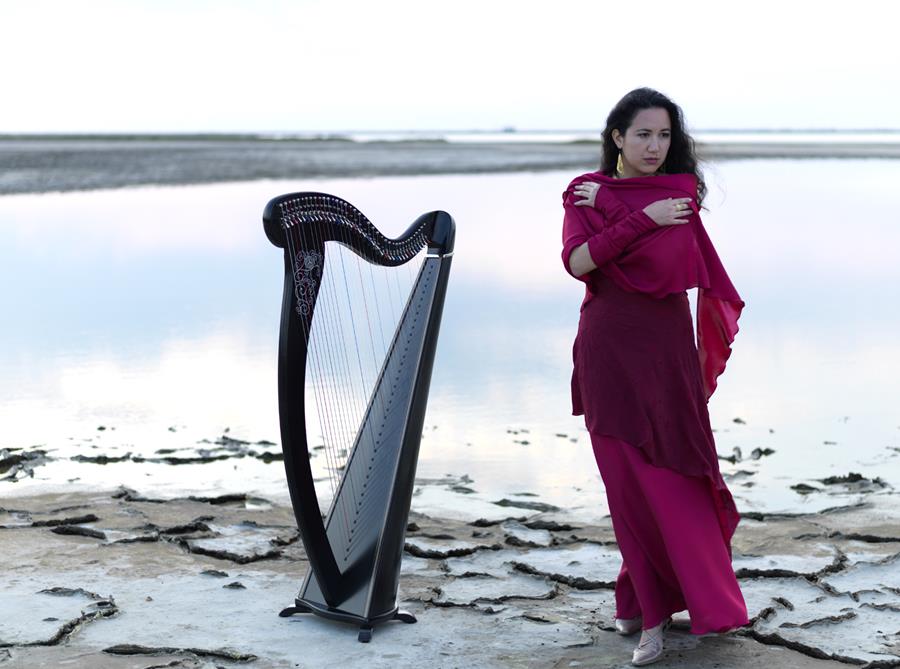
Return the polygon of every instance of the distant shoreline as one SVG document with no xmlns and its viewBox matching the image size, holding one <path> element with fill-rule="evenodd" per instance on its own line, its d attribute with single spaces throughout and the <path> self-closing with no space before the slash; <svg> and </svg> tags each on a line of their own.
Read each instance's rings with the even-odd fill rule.
<svg viewBox="0 0 900 669">
<path fill-rule="evenodd" d="M 510 142 L 530 141 L 563 143 L 585 140 L 600 141 L 600 128 L 576 129 L 517 130 L 513 129 L 485 130 L 481 129 L 461 130 L 361 130 L 281 132 L 207 132 L 201 131 L 167 132 L 142 131 L 134 132 L 0 132 L 0 142 L 15 141 L 216 141 L 266 141 L 270 142 L 341 141 L 457 141 L 468 142 L 482 140 L 490 143 L 500 136 Z M 859 138 L 870 138 L 867 143 L 872 143 L 873 139 L 889 137 L 900 143 L 900 128 L 715 128 L 711 129 L 691 129 L 692 136 L 701 141 L 707 137 L 790 137 L 831 138 L 843 136 Z"/>
<path fill-rule="evenodd" d="M 407 136 L 384 138 L 320 137 L 282 138 L 247 135 L 58 135 L 0 136 L 0 195 L 106 189 L 150 185 L 182 185 L 253 180 L 465 174 L 560 170 L 587 171 L 597 168 L 601 143 L 591 138 L 544 141 L 538 132 L 523 140 L 505 139 L 500 133 L 473 139 L 457 136 L 422 138 Z M 723 137 L 722 141 L 697 141 L 698 154 L 706 161 L 749 159 L 900 158 L 900 132 L 894 141 L 831 141 L 810 141 L 803 137 L 772 134 L 771 140 L 736 141 Z"/>
</svg>

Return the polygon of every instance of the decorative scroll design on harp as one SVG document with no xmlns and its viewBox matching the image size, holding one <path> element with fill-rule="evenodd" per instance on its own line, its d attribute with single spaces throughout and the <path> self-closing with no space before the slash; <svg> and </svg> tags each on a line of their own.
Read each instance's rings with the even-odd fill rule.
<svg viewBox="0 0 900 669">
<path fill-rule="evenodd" d="M 323 254 L 316 250 L 309 251 L 302 249 L 294 256 L 293 266 L 294 286 L 296 309 L 298 315 L 305 316 L 311 313 L 322 275 L 324 260 Z"/>
<path fill-rule="evenodd" d="M 310 567 L 293 606 L 282 611 L 283 617 L 304 611 L 360 625 L 359 640 L 368 641 L 376 624 L 394 619 L 415 623 L 415 617 L 398 610 L 397 599 L 401 560 L 433 362 L 455 238 L 455 223 L 447 212 L 435 211 L 422 215 L 397 239 L 386 238 L 358 209 L 338 197 L 320 193 L 297 193 L 280 196 L 268 202 L 263 216 L 265 231 L 272 244 L 284 249 L 285 273 L 279 347 L 278 384 L 281 434 L 288 487 Z M 353 427 L 346 463 L 334 469 L 343 469 L 326 515 L 322 513 L 310 462 L 312 455 L 307 427 L 306 382 L 308 361 L 316 358 L 310 350 L 319 295 L 331 266 L 334 244 L 351 251 L 369 264 L 394 267 L 406 264 L 427 250 L 376 376 L 359 425 Z"/>
</svg>

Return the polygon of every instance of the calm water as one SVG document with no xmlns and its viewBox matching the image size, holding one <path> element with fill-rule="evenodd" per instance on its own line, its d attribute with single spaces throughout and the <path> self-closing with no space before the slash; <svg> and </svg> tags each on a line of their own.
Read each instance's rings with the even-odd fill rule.
<svg viewBox="0 0 900 669">
<path fill-rule="evenodd" d="M 72 454 L 151 455 L 160 449 L 191 449 L 224 433 L 241 439 L 278 441 L 276 354 L 282 275 L 281 253 L 263 235 L 260 217 L 265 201 L 281 192 L 316 190 L 335 193 L 354 203 L 388 234 L 398 234 L 420 213 L 442 207 L 457 218 L 458 237 L 418 471 L 420 478 L 470 477 L 474 495 L 437 494 L 427 485 L 413 507 L 468 508 L 520 492 L 535 492 L 542 501 L 579 507 L 582 515 L 605 514 L 601 486 L 581 419 L 571 417 L 567 381 L 582 288 L 562 271 L 559 258 L 560 194 L 573 173 L 544 173 L 261 182 L 0 197 L 0 379 L 0 447 L 42 447 L 57 458 L 20 483 L 0 483 L 0 497 L 62 485 L 129 485 L 151 495 L 251 490 L 284 499 L 283 465 L 248 458 L 187 466 L 127 462 L 102 466 L 71 461 Z M 822 493 L 802 497 L 788 486 L 854 470 L 900 487 L 900 216 L 900 161 L 758 160 L 723 163 L 709 167 L 706 226 L 747 306 L 730 364 L 709 407 L 721 454 L 739 447 L 747 459 L 722 471 L 739 474 L 731 484 L 741 509 L 813 509 L 843 503 Z M 775 454 L 751 461 L 753 448 L 772 448 Z"/>
</svg>

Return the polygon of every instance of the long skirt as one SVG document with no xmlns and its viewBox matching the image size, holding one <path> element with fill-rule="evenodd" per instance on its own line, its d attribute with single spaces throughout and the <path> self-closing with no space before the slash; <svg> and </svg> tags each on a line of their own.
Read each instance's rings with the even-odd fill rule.
<svg viewBox="0 0 900 669">
<path fill-rule="evenodd" d="M 716 489 L 707 477 L 686 475 L 668 468 L 651 465 L 642 450 L 616 438 L 591 433 L 593 449 L 606 490 L 613 527 L 623 560 L 615 590 L 617 618 L 628 619 L 643 616 L 643 629 L 655 627 L 672 614 L 687 609 L 691 620 L 691 633 L 699 634 L 722 631 L 749 624 L 746 606 L 731 564 L 730 545 L 723 536 L 715 501 Z"/>
</svg>

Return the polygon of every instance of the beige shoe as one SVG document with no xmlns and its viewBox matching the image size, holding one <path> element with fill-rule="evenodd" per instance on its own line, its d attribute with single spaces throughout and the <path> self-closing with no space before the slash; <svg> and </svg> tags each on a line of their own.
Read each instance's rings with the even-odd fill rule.
<svg viewBox="0 0 900 669">
<path fill-rule="evenodd" d="M 642 624 L 642 617 L 640 616 L 630 619 L 615 619 L 615 629 L 617 634 L 625 636 L 628 636 L 640 631 Z"/>
<path fill-rule="evenodd" d="M 650 664 L 658 660 L 662 657 L 664 649 L 664 633 L 672 618 L 668 618 L 657 626 L 643 631 L 641 637 L 640 641 L 633 654 L 632 663 L 635 666 L 642 666 Z"/>
</svg>

